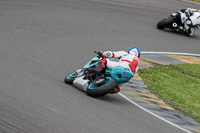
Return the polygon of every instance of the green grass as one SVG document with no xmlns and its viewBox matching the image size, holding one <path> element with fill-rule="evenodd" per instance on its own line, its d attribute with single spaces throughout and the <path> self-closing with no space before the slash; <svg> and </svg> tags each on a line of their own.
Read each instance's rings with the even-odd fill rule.
<svg viewBox="0 0 200 133">
<path fill-rule="evenodd" d="M 190 1 L 200 3 L 200 0 L 187 0 Z"/>
<path fill-rule="evenodd" d="M 139 71 L 138 73 L 141 77 L 149 90 L 164 101 L 166 103 L 170 105 L 181 112 L 185 115 L 192 118 L 198 122 L 200 122 L 200 64 L 180 64 L 178 65 L 156 66 L 153 68 L 149 68 Z"/>
</svg>

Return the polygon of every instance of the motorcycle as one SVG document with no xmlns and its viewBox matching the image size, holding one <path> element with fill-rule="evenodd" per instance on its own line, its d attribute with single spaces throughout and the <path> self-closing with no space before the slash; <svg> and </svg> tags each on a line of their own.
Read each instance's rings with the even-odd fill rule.
<svg viewBox="0 0 200 133">
<path fill-rule="evenodd" d="M 98 55 L 93 58 L 81 69 L 79 69 L 69 74 L 65 77 L 64 82 L 68 84 L 73 85 L 77 88 L 87 93 L 87 95 L 91 96 L 92 97 L 98 97 L 103 96 L 107 94 L 112 94 L 112 93 L 114 90 L 119 84 L 128 82 L 134 75 L 133 74 L 130 70 L 121 66 L 117 66 L 110 70 L 106 68 L 104 69 L 106 70 L 99 73 L 98 74 L 95 70 L 98 63 L 103 57 L 102 57 L 97 53 L 99 52 L 93 51 Z"/>
<path fill-rule="evenodd" d="M 165 18 L 157 23 L 157 28 L 163 30 L 167 28 L 168 28 L 175 31 L 184 33 L 185 35 L 189 36 L 193 35 L 194 28 L 196 30 L 200 28 L 200 11 L 193 12 L 191 16 L 187 17 L 188 16 L 187 14 L 180 11 L 179 11 L 177 12 L 176 12 Z M 188 29 L 191 29 L 191 33 L 188 32 Z"/>
</svg>

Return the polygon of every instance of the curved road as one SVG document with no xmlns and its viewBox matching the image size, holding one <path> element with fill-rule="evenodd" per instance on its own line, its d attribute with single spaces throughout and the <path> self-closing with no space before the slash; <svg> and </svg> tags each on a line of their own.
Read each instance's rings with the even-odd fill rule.
<svg viewBox="0 0 200 133">
<path fill-rule="evenodd" d="M 11 132 L 55 133 L 182 133 L 183 131 L 147 113 L 118 95 L 108 95 L 104 97 L 94 99 L 73 87 L 63 83 L 64 77 L 70 72 L 83 66 L 94 54 L 93 50 L 126 50 L 135 45 L 139 47 L 143 51 L 153 51 L 182 52 L 199 54 L 200 48 L 200 31 L 195 32 L 195 37 L 189 37 L 169 31 L 156 30 L 156 23 L 173 12 L 183 8 L 189 7 L 198 8 L 198 5 L 186 3 L 179 0 L 79 0 L 8 0 L 0 0 L 0 85 L 0 132 L 13 133 Z"/>
</svg>

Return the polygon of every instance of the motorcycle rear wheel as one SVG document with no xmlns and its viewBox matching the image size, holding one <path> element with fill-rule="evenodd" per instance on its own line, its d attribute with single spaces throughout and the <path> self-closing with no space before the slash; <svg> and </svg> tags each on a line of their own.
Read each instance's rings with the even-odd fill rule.
<svg viewBox="0 0 200 133">
<path fill-rule="evenodd" d="M 94 97 L 98 97 L 103 96 L 109 93 L 114 90 L 117 85 L 117 82 L 115 78 L 110 77 L 106 77 L 105 83 L 102 85 L 97 85 L 92 83 L 87 87 L 86 92 L 89 96 Z"/>
</svg>

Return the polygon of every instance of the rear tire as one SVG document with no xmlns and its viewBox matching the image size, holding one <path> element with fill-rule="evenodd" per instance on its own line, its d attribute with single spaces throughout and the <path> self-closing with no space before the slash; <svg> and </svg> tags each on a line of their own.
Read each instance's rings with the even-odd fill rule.
<svg viewBox="0 0 200 133">
<path fill-rule="evenodd" d="M 75 71 L 69 74 L 65 77 L 64 82 L 68 84 L 72 84 L 76 77 L 75 76 L 71 76 L 75 73 Z"/>
<path fill-rule="evenodd" d="M 174 19 L 176 18 L 170 17 L 168 17 L 164 19 L 157 23 L 157 27 L 158 29 L 162 29 L 163 30 L 165 28 L 172 28 L 172 24 L 177 21 Z"/>
<path fill-rule="evenodd" d="M 86 92 L 89 96 L 94 97 L 98 97 L 103 96 L 109 93 L 114 90 L 117 85 L 117 82 L 115 78 L 110 77 L 106 77 L 106 81 L 104 82 L 108 82 L 100 86 L 93 84 L 93 83 L 88 86 L 86 90 Z"/>
</svg>

